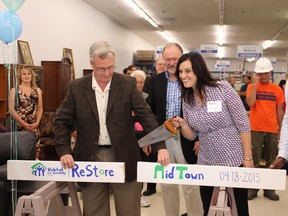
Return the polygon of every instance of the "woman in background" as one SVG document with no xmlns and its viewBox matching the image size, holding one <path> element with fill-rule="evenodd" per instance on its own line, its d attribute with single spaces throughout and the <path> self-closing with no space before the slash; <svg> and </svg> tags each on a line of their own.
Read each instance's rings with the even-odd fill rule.
<svg viewBox="0 0 288 216">
<path fill-rule="evenodd" d="M 18 69 L 16 77 L 17 81 L 17 87 L 12 88 L 10 92 L 9 109 L 10 113 L 17 122 L 17 131 L 28 131 L 34 133 L 39 138 L 39 131 L 38 127 L 43 114 L 42 95 L 41 89 L 36 86 L 36 77 L 32 67 L 27 65 L 23 65 L 22 67 Z M 36 144 L 36 159 L 39 159 L 40 148 L 39 139 Z"/>
<path fill-rule="evenodd" d="M 201 165 L 240 167 L 254 167 L 252 156 L 251 143 L 250 124 L 245 110 L 241 100 L 237 93 L 227 81 L 219 81 L 213 78 L 210 73 L 203 58 L 199 53 L 192 52 L 187 54 L 182 55 L 177 64 L 176 75 L 181 82 L 183 105 L 183 119 L 179 117 L 174 118 L 173 122 L 175 127 L 180 127 L 182 135 L 186 138 L 192 140 L 198 135 L 200 144 L 198 154 L 198 159 L 197 163 Z M 238 215 L 245 216 L 249 215 L 247 194 L 249 190 L 241 188 L 234 188 L 234 193 Z M 200 193 L 204 212 L 204 216 L 208 214 L 212 195 L 214 187 L 206 186 L 200 186 Z"/>
<path fill-rule="evenodd" d="M 233 77 L 229 76 L 228 81 L 232 87 L 234 90 L 235 88 L 235 79 Z"/>
<path fill-rule="evenodd" d="M 138 90 L 142 95 L 145 100 L 148 96 L 148 94 L 142 91 L 145 83 L 146 77 L 146 75 L 144 71 L 140 70 L 134 70 L 130 75 L 130 76 L 135 78 L 136 80 L 136 86 Z M 141 139 L 144 136 L 143 131 L 143 127 L 142 127 L 134 113 L 132 113 L 134 126 L 136 134 L 137 140 Z M 149 207 L 150 205 L 150 203 L 146 200 L 144 199 L 142 195 L 141 196 L 141 207 Z M 141 161 L 147 161 L 147 156 L 143 151 L 140 147 Z M 151 147 L 149 147 L 150 149 L 151 152 Z"/>
</svg>

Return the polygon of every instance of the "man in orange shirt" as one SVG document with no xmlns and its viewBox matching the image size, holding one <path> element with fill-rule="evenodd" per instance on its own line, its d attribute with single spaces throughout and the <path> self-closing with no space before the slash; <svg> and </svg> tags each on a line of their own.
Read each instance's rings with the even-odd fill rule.
<svg viewBox="0 0 288 216">
<path fill-rule="evenodd" d="M 260 160 L 263 156 L 266 162 L 266 169 L 275 160 L 278 153 L 278 139 L 284 114 L 283 109 L 284 96 L 281 88 L 277 85 L 270 82 L 271 73 L 273 69 L 270 59 L 265 58 L 261 58 L 256 62 L 254 70 L 256 74 L 253 79 L 253 83 L 248 86 L 247 93 L 247 97 L 246 101 L 250 108 L 250 115 L 251 133 L 253 157 L 255 167 L 259 167 Z M 275 201 L 279 200 L 279 196 L 275 192 L 275 190 L 264 190 L 264 196 Z M 248 193 L 248 199 L 251 200 L 257 197 L 258 190 L 254 189 L 250 189 Z"/>
</svg>

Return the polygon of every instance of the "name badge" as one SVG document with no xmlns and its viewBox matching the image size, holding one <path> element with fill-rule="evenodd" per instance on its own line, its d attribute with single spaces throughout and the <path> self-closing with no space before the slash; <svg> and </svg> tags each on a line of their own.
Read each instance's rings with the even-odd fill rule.
<svg viewBox="0 0 288 216">
<path fill-rule="evenodd" d="M 208 113 L 213 112 L 221 112 L 222 110 L 222 101 L 211 101 L 207 102 L 207 107 Z"/>
</svg>

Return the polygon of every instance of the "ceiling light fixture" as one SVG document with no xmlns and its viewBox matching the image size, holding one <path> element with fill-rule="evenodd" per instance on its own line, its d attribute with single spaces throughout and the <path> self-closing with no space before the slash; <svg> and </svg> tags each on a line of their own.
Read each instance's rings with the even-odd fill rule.
<svg viewBox="0 0 288 216">
<path fill-rule="evenodd" d="M 218 48 L 218 55 L 219 59 L 222 59 L 224 56 L 224 47 L 220 46 Z"/>
<path fill-rule="evenodd" d="M 153 27 L 157 28 L 158 32 L 160 33 L 162 37 L 170 43 L 172 42 L 176 42 L 178 43 L 169 33 L 165 31 L 161 28 L 158 25 L 141 7 L 135 2 L 137 1 L 131 0 L 125 0 L 128 5 L 134 9 L 137 13 L 138 15 L 142 17 L 150 23 Z M 183 49 L 185 49 L 184 47 Z"/>
<path fill-rule="evenodd" d="M 251 58 L 245 59 L 249 62 L 251 62 L 257 60 L 253 57 Z"/>
<path fill-rule="evenodd" d="M 224 4 L 225 0 L 219 0 L 219 20 L 218 35 L 219 35 L 218 42 L 219 45 L 222 46 L 224 42 Z"/>
<path fill-rule="evenodd" d="M 219 24 L 221 27 L 224 23 L 224 0 L 219 0 Z"/>
<path fill-rule="evenodd" d="M 219 25 L 218 30 L 218 36 L 219 34 L 218 43 L 221 47 L 222 46 L 224 42 L 224 26 L 223 25 Z"/>
<path fill-rule="evenodd" d="M 175 40 L 165 31 L 159 31 L 159 32 L 163 38 L 167 40 L 167 41 L 171 43 L 171 42 L 175 42 Z"/>
<path fill-rule="evenodd" d="M 271 45 L 276 41 L 272 40 L 267 40 L 267 42 L 266 40 L 262 46 L 263 49 L 267 49 L 267 48 L 271 47 Z"/>
<path fill-rule="evenodd" d="M 279 36 L 280 34 L 285 33 L 288 29 L 288 24 L 280 30 L 271 40 L 276 40 Z"/>
<path fill-rule="evenodd" d="M 262 44 L 263 49 L 267 49 L 267 48 L 271 47 L 271 46 L 280 35 L 284 33 L 288 30 L 288 24 L 285 25 L 287 26 L 285 26 L 277 33 L 273 36 L 271 40 L 269 40 L 265 41 L 263 45 Z"/>
<path fill-rule="evenodd" d="M 137 13 L 139 15 L 149 22 L 153 27 L 158 28 L 158 24 L 142 9 L 136 2 L 132 0 L 127 0 L 132 4 L 129 4 Z"/>
</svg>

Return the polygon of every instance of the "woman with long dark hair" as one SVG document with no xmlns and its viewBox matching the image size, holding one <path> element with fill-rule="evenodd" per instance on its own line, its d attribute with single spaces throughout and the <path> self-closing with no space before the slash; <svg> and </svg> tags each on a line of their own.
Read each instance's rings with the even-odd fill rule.
<svg viewBox="0 0 288 216">
<path fill-rule="evenodd" d="M 240 167 L 254 167 L 252 156 L 251 143 L 250 124 L 244 107 L 240 98 L 228 82 L 224 81 L 220 81 L 212 77 L 208 69 L 204 60 L 200 54 L 195 52 L 191 52 L 183 55 L 179 60 L 177 65 L 176 76 L 181 82 L 183 105 L 183 119 L 177 116 L 173 121 L 175 127 L 180 127 L 183 135 L 187 138 L 193 140 L 198 135 L 200 144 L 198 154 L 198 159 L 197 163 L 201 165 Z M 234 194 L 238 211 L 238 215 L 245 216 L 249 215 L 247 193 L 247 189 L 234 188 Z M 205 216 L 208 214 L 211 199 L 213 191 L 213 187 L 204 186 L 200 186 L 200 193 Z"/>
</svg>

